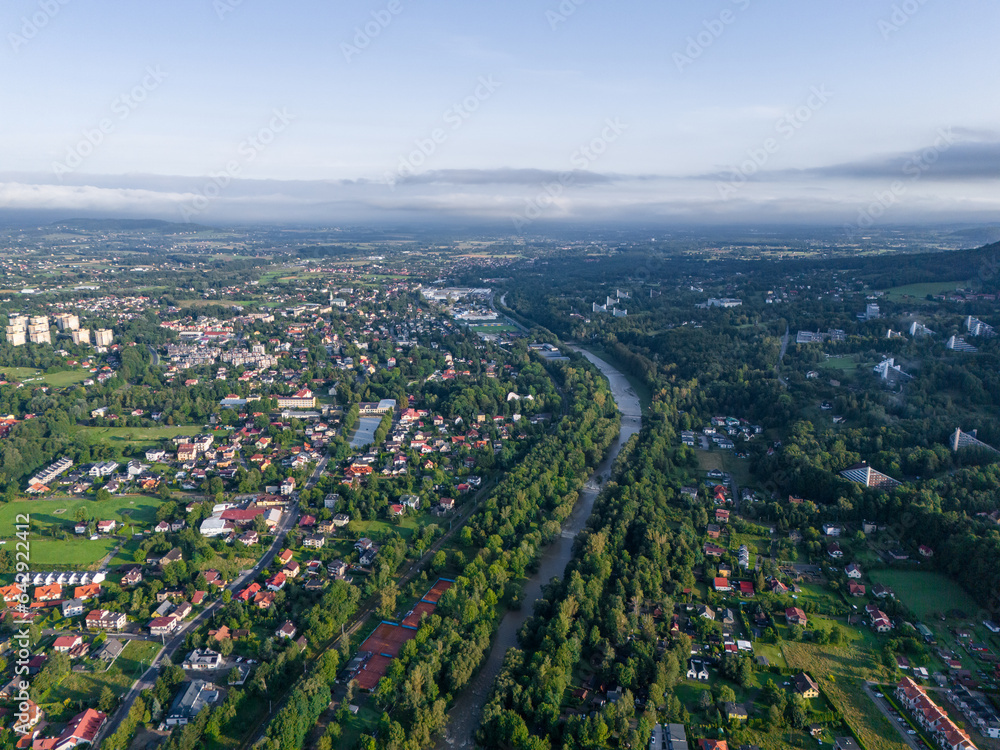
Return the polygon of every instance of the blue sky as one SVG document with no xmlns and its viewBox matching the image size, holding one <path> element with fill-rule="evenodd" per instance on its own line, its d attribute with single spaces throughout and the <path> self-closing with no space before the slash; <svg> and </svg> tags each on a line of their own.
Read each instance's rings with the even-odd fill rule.
<svg viewBox="0 0 1000 750">
<path fill-rule="evenodd" d="M 597 218 L 628 221 L 756 220 L 862 221 L 865 213 L 879 220 L 986 220 L 1000 208 L 995 176 L 1000 168 L 1000 105 L 991 82 L 1000 79 L 994 36 L 1000 24 L 1000 4 L 986 0 L 840 0 L 716 0 L 709 2 L 566 0 L 315 1 L 191 0 L 95 4 L 76 0 L 10 0 L 0 8 L 0 88 L 5 104 L 0 113 L 0 209 L 184 216 L 193 220 L 370 220 L 461 216 L 492 220 Z"/>
</svg>

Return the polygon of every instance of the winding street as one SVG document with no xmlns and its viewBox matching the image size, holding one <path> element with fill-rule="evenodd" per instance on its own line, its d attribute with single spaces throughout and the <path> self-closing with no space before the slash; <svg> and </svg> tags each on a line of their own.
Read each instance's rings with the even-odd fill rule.
<svg viewBox="0 0 1000 750">
<path fill-rule="evenodd" d="M 199 627 L 222 607 L 222 602 L 220 597 L 190 621 L 183 623 L 179 630 L 168 640 L 154 658 L 150 666 L 134 683 L 111 718 L 96 738 L 93 744 L 96 748 L 103 738 L 115 732 L 127 714 L 135 700 L 143 690 L 152 688 L 157 678 L 165 656 L 171 660 L 183 644 L 187 633 Z M 263 570 L 269 566 L 281 549 L 288 534 L 298 521 L 299 511 L 297 506 L 293 506 L 284 516 L 278 532 L 268 550 L 253 568 L 239 574 L 226 588 L 235 593 L 245 582 L 254 578 Z M 306 485 L 307 489 L 313 487 L 319 479 L 329 460 L 326 455 L 317 465 Z"/>
</svg>

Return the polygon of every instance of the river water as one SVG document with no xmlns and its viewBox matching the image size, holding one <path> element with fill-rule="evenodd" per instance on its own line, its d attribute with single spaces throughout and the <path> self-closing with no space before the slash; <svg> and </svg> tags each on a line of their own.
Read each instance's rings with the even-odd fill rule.
<svg viewBox="0 0 1000 750">
<path fill-rule="evenodd" d="M 489 655 L 481 670 L 457 698 L 450 712 L 450 721 L 437 744 L 437 750 L 456 750 L 475 747 L 473 737 L 479 725 L 483 709 L 508 648 L 517 647 L 517 634 L 523 624 L 532 613 L 535 601 L 541 597 L 542 586 L 554 577 L 561 577 L 572 555 L 573 542 L 577 534 L 585 528 L 600 488 L 596 481 L 597 474 L 607 478 L 622 447 L 641 428 L 641 409 L 639 398 L 622 373 L 611 365 L 586 350 L 570 347 L 584 355 L 608 378 L 612 394 L 621 414 L 621 430 L 618 438 L 611 446 L 606 457 L 586 483 L 572 512 L 563 525 L 561 535 L 543 551 L 538 572 L 526 582 L 521 610 L 507 612 L 500 624 Z"/>
</svg>

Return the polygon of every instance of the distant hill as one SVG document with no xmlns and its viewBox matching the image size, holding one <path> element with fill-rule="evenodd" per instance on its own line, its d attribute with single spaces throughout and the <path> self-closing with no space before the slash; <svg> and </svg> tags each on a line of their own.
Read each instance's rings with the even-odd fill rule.
<svg viewBox="0 0 1000 750">
<path fill-rule="evenodd" d="M 86 231 L 150 231 L 162 233 L 188 233 L 213 229 L 203 225 L 180 223 L 151 219 L 102 219 L 76 218 L 54 222 L 49 226 Z"/>
<path fill-rule="evenodd" d="M 971 228 L 954 231 L 951 236 L 964 239 L 969 242 L 970 246 L 976 246 L 999 242 L 1000 240 L 1000 226 L 994 225 Z"/>
</svg>

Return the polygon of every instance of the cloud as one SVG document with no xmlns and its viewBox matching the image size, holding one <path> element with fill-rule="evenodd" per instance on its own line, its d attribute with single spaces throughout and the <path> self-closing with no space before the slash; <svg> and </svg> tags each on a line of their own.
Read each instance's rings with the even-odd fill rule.
<svg viewBox="0 0 1000 750">
<path fill-rule="evenodd" d="M 806 169 L 761 171 L 727 198 L 720 197 L 718 184 L 726 175 L 678 177 L 651 174 L 637 175 L 524 168 L 439 170 L 404 176 L 393 188 L 379 180 L 273 180 L 227 179 L 224 185 L 211 176 L 129 174 L 115 175 L 69 174 L 60 182 L 51 174 L 0 173 L 0 215 L 10 221 L 43 215 L 55 221 L 70 216 L 152 218 L 200 223 L 335 223 L 347 225 L 404 223 L 421 224 L 494 224 L 511 226 L 513 217 L 536 214 L 539 222 L 658 224 L 711 222 L 756 224 L 772 222 L 847 222 L 872 201 L 873 192 L 898 179 L 910 159 L 927 157 L 924 151 Z M 1000 140 L 992 133 L 967 131 L 946 148 L 939 148 L 919 180 L 909 181 L 885 221 L 993 221 L 1000 210 L 1000 193 L 982 184 L 1000 174 Z"/>
<path fill-rule="evenodd" d="M 869 159 L 803 169 L 761 170 L 755 178 L 764 181 L 783 181 L 791 179 L 836 179 L 889 181 L 918 175 L 924 181 L 993 180 L 1000 178 L 1000 140 L 993 134 L 982 131 L 956 130 L 942 130 L 936 139 L 923 148 Z M 723 179 L 723 174 L 700 175 L 700 178 Z M 971 140 L 974 135 L 981 136 L 984 140 Z M 967 140 L 958 140 L 964 136 Z"/>
</svg>

